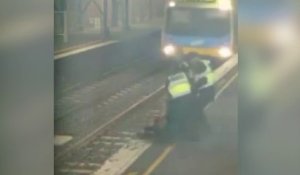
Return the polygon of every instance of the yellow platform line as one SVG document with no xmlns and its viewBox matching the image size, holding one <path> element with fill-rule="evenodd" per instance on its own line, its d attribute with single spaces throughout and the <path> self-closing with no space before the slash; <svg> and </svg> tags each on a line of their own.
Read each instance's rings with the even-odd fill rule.
<svg viewBox="0 0 300 175">
<path fill-rule="evenodd" d="M 164 150 L 159 156 L 148 168 L 142 175 L 150 175 L 161 163 L 171 152 L 175 147 L 175 145 L 171 145 L 167 147 Z"/>
</svg>

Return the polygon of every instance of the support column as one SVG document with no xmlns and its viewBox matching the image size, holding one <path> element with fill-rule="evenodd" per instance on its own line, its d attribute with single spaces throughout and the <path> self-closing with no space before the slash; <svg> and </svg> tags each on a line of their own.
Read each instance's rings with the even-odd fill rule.
<svg viewBox="0 0 300 175">
<path fill-rule="evenodd" d="M 56 0 L 54 1 L 55 19 L 56 17 L 55 26 L 55 35 L 56 35 L 63 39 L 62 40 L 63 43 L 67 43 L 68 41 L 68 31 L 67 26 L 68 28 L 67 21 L 67 5 L 66 0 Z"/>
<path fill-rule="evenodd" d="M 118 21 L 119 23 L 118 19 L 119 13 L 118 14 L 119 10 L 119 2 L 116 0 L 111 0 L 112 8 L 111 7 L 112 11 L 111 9 L 112 19 L 112 27 L 118 27 Z"/>
<path fill-rule="evenodd" d="M 105 38 L 107 38 L 110 34 L 108 23 L 108 0 L 103 0 L 103 8 L 102 21 L 103 21 L 102 23 L 103 27 L 102 29 L 102 33 Z"/>
<path fill-rule="evenodd" d="M 130 30 L 129 19 L 129 0 L 123 0 L 125 1 L 124 4 L 124 18 L 123 29 L 126 31 Z"/>
<path fill-rule="evenodd" d="M 153 17 L 153 2 L 152 1 L 154 0 L 148 0 L 149 8 L 149 20 L 151 21 Z"/>
</svg>

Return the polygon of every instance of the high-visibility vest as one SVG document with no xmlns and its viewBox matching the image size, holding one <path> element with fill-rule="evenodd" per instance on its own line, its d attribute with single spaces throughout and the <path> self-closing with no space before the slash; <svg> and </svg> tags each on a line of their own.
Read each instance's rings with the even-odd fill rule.
<svg viewBox="0 0 300 175">
<path fill-rule="evenodd" d="M 199 62 L 203 63 L 205 65 L 206 69 L 204 72 L 197 74 L 194 75 L 194 78 L 195 82 L 196 82 L 203 78 L 206 78 L 207 81 L 206 84 L 201 87 L 198 88 L 205 88 L 214 84 L 215 80 L 215 76 L 213 70 L 212 70 L 210 61 L 206 60 L 196 60 Z M 196 62 L 195 64 L 197 64 Z"/>
<path fill-rule="evenodd" d="M 215 76 L 213 70 L 212 70 L 210 61 L 197 58 L 195 58 L 190 62 L 191 66 L 189 66 L 190 70 L 192 71 L 187 74 L 191 73 L 193 74 L 188 76 L 192 79 L 193 79 L 193 83 L 192 83 L 190 81 L 186 73 L 184 72 L 180 72 L 176 74 L 172 75 L 168 77 L 169 84 L 168 86 L 168 90 L 172 98 L 176 98 L 184 96 L 189 94 L 192 93 L 192 88 L 193 84 L 194 83 L 198 84 L 196 83 L 202 79 L 202 78 L 206 78 L 206 82 L 203 86 L 195 88 L 200 89 L 206 88 L 213 85 L 215 81 Z M 196 64 L 202 64 L 207 68 L 202 72 L 198 70 L 193 70 L 194 69 L 198 67 L 191 67 Z"/>
<path fill-rule="evenodd" d="M 168 87 L 168 92 L 169 92 L 172 98 L 178 98 L 186 95 L 191 94 L 192 90 L 192 88 L 187 76 L 186 75 L 184 72 L 181 72 L 174 75 L 168 77 L 169 83 L 167 89 Z"/>
<path fill-rule="evenodd" d="M 197 64 L 203 64 L 206 68 L 204 72 L 199 73 L 197 74 L 203 75 L 201 74 L 206 74 L 212 71 L 211 66 L 211 62 L 207 60 L 204 60 L 196 58 L 192 60 L 191 63 L 192 65 Z M 200 71 L 198 70 L 192 70 L 197 73 L 197 71 Z"/>
</svg>

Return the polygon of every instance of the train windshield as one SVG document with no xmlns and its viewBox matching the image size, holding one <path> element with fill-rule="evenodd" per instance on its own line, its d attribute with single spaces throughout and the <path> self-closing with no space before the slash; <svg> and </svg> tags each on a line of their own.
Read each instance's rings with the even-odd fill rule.
<svg viewBox="0 0 300 175">
<path fill-rule="evenodd" d="M 223 12 L 216 9 L 207 9 L 187 8 L 179 7 L 177 8 L 170 8 L 167 13 L 167 17 L 166 32 L 170 34 L 181 36 L 189 36 L 210 37 L 223 37 L 230 34 L 230 17 L 229 13 Z"/>
</svg>

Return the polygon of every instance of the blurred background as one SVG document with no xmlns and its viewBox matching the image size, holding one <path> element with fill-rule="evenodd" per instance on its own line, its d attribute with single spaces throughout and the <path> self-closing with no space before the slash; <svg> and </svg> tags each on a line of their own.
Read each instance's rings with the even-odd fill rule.
<svg viewBox="0 0 300 175">
<path fill-rule="evenodd" d="M 284 174 L 299 174 L 300 170 L 297 164 L 300 160 L 299 150 L 300 148 L 300 139 L 296 135 L 300 134 L 299 126 L 299 112 L 298 107 L 299 101 L 299 94 L 298 90 L 299 82 L 299 61 L 299 2 L 295 1 L 268 0 L 258 1 L 252 1 L 240 0 L 238 4 L 239 38 L 239 71 L 240 75 L 239 82 L 240 87 L 239 94 L 239 156 L 240 174 L 255 174 L 259 175 Z"/>
<path fill-rule="evenodd" d="M 26 1 L 10 0 L 3 0 L 0 6 L 0 79 L 0 128 L 1 132 L 0 151 L 0 174 L 13 175 L 17 174 L 30 175 L 50 175 L 54 173 L 53 166 L 54 157 L 53 154 L 53 134 L 54 130 L 53 117 L 54 90 L 53 86 L 54 76 L 53 50 L 54 30 L 54 19 L 53 2 L 46 0 L 30 0 Z"/>
</svg>

